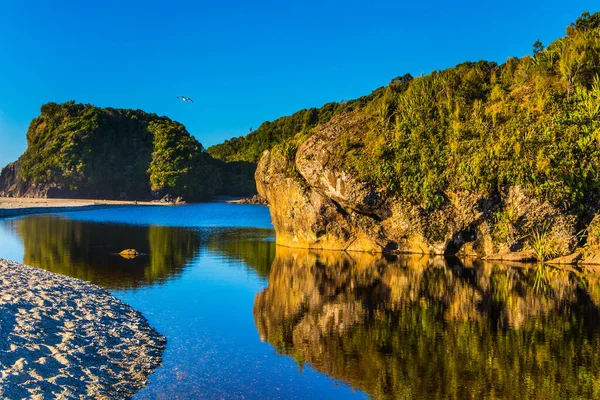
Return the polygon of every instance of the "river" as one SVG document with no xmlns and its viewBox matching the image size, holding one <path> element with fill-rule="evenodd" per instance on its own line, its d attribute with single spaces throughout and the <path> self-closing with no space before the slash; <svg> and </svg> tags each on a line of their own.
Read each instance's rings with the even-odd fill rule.
<svg viewBox="0 0 600 400">
<path fill-rule="evenodd" d="M 205 203 L 173 207 L 129 207 L 29 216 L 0 220 L 0 257 L 96 283 L 141 312 L 168 341 L 162 364 L 150 377 L 149 384 L 134 396 L 139 399 L 212 398 L 537 398 L 600 398 L 600 280 L 598 275 L 540 265 L 527 266 L 419 256 L 387 256 L 337 252 L 297 250 L 277 246 L 266 206 Z M 117 253 L 131 247 L 143 254 L 135 258 L 124 258 Z"/>
</svg>

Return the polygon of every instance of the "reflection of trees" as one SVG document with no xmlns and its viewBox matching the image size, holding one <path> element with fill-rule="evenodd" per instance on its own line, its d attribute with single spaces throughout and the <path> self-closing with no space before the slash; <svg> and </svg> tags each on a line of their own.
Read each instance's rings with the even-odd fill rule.
<svg viewBox="0 0 600 400">
<path fill-rule="evenodd" d="M 200 246 L 200 235 L 190 229 L 169 227 L 118 225 L 75 221 L 47 215 L 17 219 L 10 222 L 21 237 L 24 245 L 24 262 L 57 273 L 89 281 L 108 288 L 125 288 L 136 287 L 166 279 L 182 270 L 185 264 L 189 263 Z M 145 254 L 133 260 L 125 259 L 115 254 L 126 248 L 134 248 Z"/>
<path fill-rule="evenodd" d="M 180 273 L 204 244 L 214 253 L 226 259 L 242 261 L 260 276 L 266 278 L 275 255 L 275 243 L 271 241 L 272 229 L 219 229 L 200 231 L 177 227 L 121 225 L 77 221 L 50 215 L 40 215 L 7 221 L 22 239 L 24 246 L 24 262 L 57 273 L 89 281 L 108 288 L 126 288 L 137 287 L 167 279 Z M 115 254 L 127 248 L 135 249 L 144 254 L 134 259 L 125 259 Z"/>
<path fill-rule="evenodd" d="M 549 267 L 520 268 L 497 264 L 462 265 L 457 261 L 419 257 L 389 261 L 377 256 L 324 252 L 317 253 L 278 247 L 269 277 L 268 287 L 256 296 L 254 308 L 255 321 L 262 339 L 270 342 L 280 351 L 312 364 L 315 368 L 377 397 L 422 398 L 540 398 L 573 397 L 598 398 L 600 394 L 600 355 L 599 314 L 588 288 L 598 288 L 597 279 Z"/>
<path fill-rule="evenodd" d="M 179 227 L 149 226 L 147 235 L 150 251 L 150 262 L 148 267 L 143 271 L 147 282 L 152 282 L 155 280 L 168 278 L 180 272 L 192 259 L 200 247 L 201 241 L 198 233 L 188 229 Z"/>
<path fill-rule="evenodd" d="M 234 261 L 242 261 L 253 271 L 263 278 L 267 277 L 275 255 L 275 243 L 273 240 L 273 231 L 270 229 L 248 228 L 237 228 L 233 229 L 222 229 L 209 231 L 206 246 L 213 253 L 217 254 L 226 259 Z"/>
</svg>

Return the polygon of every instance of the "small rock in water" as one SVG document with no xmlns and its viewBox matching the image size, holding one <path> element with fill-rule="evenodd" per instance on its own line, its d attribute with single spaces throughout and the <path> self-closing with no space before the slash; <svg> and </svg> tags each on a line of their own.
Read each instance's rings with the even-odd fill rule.
<svg viewBox="0 0 600 400">
<path fill-rule="evenodd" d="M 165 194 L 162 198 L 154 200 L 153 199 L 154 202 L 176 204 L 176 205 L 181 204 L 186 204 L 186 202 L 183 197 L 180 196 L 176 197 L 175 196 L 170 194 Z M 158 197 L 158 194 L 154 195 Z"/>
<path fill-rule="evenodd" d="M 120 256 L 124 258 L 131 259 L 135 258 L 141 254 L 137 250 L 133 249 L 125 249 L 119 253 Z"/>
</svg>

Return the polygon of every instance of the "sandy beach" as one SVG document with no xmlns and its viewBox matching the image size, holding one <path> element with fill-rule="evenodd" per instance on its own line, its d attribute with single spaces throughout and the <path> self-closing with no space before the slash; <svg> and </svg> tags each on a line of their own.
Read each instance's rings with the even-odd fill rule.
<svg viewBox="0 0 600 400">
<path fill-rule="evenodd" d="M 0 398 L 129 398 L 146 383 L 147 377 L 160 362 L 166 339 L 152 328 L 141 314 L 111 295 L 104 289 L 80 280 L 55 274 L 39 269 L 0 259 Z"/>
<path fill-rule="evenodd" d="M 18 198 L 0 197 L 0 218 L 10 217 L 33 214 L 53 212 L 87 210 L 97 208 L 124 206 L 133 205 L 171 205 L 170 203 L 133 201 L 100 200 L 66 199 L 40 198 Z"/>
</svg>

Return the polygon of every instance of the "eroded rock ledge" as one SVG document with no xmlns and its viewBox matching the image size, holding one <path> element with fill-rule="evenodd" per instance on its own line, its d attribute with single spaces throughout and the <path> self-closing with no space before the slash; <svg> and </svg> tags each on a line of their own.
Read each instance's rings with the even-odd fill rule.
<svg viewBox="0 0 600 400">
<path fill-rule="evenodd" d="M 600 249 L 596 252 L 577 247 L 585 243 L 580 232 L 588 236 L 587 244 L 600 244 L 600 217 L 593 218 L 597 211 L 592 205 L 585 216 L 568 213 L 532 195 L 517 186 L 503 188 L 496 194 L 459 191 L 445 193 L 446 202 L 435 211 L 428 211 L 388 192 L 383 188 L 361 182 L 352 172 L 344 169 L 338 149 L 340 142 L 348 132 L 357 136 L 365 123 L 360 116 L 346 116 L 319 127 L 297 147 L 291 142 L 264 152 L 255 175 L 258 192 L 268 201 L 278 244 L 290 247 L 354 251 L 442 254 L 461 254 L 491 259 L 518 261 L 547 260 L 576 253 L 581 256 L 569 258 L 570 263 L 600 260 Z"/>
<path fill-rule="evenodd" d="M 0 398 L 44 398 L 48 396 L 55 398 L 128 398 L 147 383 L 147 377 L 160 363 L 166 339 L 152 328 L 141 314 L 109 294 L 106 290 L 80 280 L 55 274 L 39 269 L 0 259 Z"/>
</svg>

